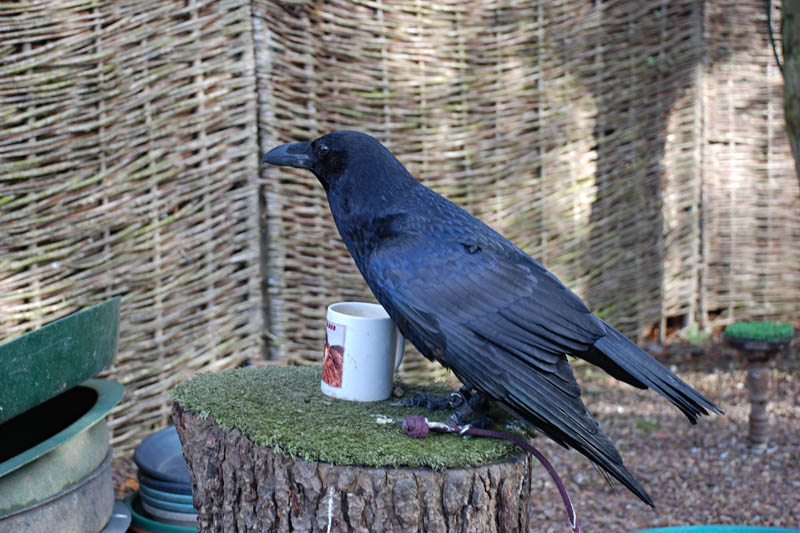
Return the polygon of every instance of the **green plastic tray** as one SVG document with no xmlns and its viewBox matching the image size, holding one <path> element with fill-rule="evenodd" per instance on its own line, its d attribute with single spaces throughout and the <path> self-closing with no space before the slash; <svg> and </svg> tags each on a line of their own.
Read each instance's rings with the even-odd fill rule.
<svg viewBox="0 0 800 533">
<path fill-rule="evenodd" d="M 115 297 L 102 303 L 53 322 L 0 346 L 0 424 L 94 376 L 113 361 L 116 353 L 119 335 L 119 315 L 120 297 Z"/>
</svg>

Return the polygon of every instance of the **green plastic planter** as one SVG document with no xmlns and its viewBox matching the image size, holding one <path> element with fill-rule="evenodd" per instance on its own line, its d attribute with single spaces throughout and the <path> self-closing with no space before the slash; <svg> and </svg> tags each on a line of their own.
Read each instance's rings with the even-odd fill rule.
<svg viewBox="0 0 800 533">
<path fill-rule="evenodd" d="M 120 298 L 115 297 L 102 303 L 53 322 L 0 346 L 0 424 L 94 376 L 113 361 L 117 350 Z"/>
<path fill-rule="evenodd" d="M 42 533 L 65 532 L 99 532 L 108 522 L 114 506 L 114 490 L 111 466 L 111 453 L 109 449 L 102 463 L 75 483 L 48 497 L 0 518 L 0 531 L 9 532 Z"/>
<path fill-rule="evenodd" d="M 113 381 L 92 379 L 54 398 L 0 426 L 0 440 L 4 445 L 0 451 L 0 529 L 2 532 L 4 519 L 22 509 L 52 497 L 61 491 L 66 491 L 99 467 L 109 452 L 109 433 L 104 417 L 120 400 L 124 391 L 123 386 Z"/>
</svg>

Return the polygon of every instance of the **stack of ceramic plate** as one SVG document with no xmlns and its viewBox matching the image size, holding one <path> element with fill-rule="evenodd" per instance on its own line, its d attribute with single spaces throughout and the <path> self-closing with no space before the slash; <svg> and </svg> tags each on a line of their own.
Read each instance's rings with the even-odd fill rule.
<svg viewBox="0 0 800 533">
<path fill-rule="evenodd" d="M 196 531 L 197 512 L 193 505 L 189 472 L 181 450 L 181 444 L 174 426 L 169 426 L 147 437 L 135 450 L 134 461 L 138 467 L 139 490 L 129 501 L 133 516 L 133 527 L 139 531 L 163 532 Z"/>
</svg>

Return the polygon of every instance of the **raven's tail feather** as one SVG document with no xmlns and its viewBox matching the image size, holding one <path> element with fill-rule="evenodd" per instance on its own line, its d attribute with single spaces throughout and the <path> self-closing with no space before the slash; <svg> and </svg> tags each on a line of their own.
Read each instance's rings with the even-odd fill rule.
<svg viewBox="0 0 800 533">
<path fill-rule="evenodd" d="M 724 413 L 707 398 L 687 384 L 634 343 L 615 329 L 604 322 L 608 333 L 595 343 L 592 351 L 581 357 L 603 368 L 612 375 L 635 386 L 649 387 L 666 398 L 685 414 L 692 424 L 696 423 L 698 416 L 707 415 L 711 412 L 718 414 Z"/>
<path fill-rule="evenodd" d="M 593 433 L 573 433 L 565 431 L 557 425 L 546 420 L 534 412 L 506 402 L 501 402 L 507 410 L 513 413 L 521 419 L 527 421 L 556 442 L 567 448 L 575 449 L 590 460 L 591 464 L 598 469 L 610 486 L 615 487 L 613 479 L 617 480 L 626 487 L 643 502 L 649 506 L 655 508 L 653 500 L 644 488 L 624 465 L 621 457 L 613 444 L 597 425 Z"/>
</svg>

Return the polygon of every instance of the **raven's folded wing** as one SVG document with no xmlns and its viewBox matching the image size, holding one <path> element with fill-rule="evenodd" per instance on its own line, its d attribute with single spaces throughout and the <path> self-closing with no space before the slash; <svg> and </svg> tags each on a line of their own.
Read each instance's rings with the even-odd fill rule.
<svg viewBox="0 0 800 533">
<path fill-rule="evenodd" d="M 539 265 L 520 252 L 501 248 L 489 240 L 464 242 L 441 240 L 405 235 L 384 243 L 371 254 L 364 274 L 376 297 L 389 312 L 404 334 L 425 356 L 439 360 L 465 382 L 484 392 L 561 444 L 578 450 L 618 479 L 646 502 L 653 504 L 644 490 L 623 465 L 621 457 L 583 405 L 579 389 L 565 355 L 574 351 L 586 351 L 604 331 L 601 321 L 591 314 L 582 301 Z"/>
<path fill-rule="evenodd" d="M 450 239 L 435 239 L 422 235 L 406 235 L 385 242 L 373 251 L 364 274 L 372 289 L 391 298 L 401 298 L 417 312 L 421 321 L 442 317 L 459 326 L 467 328 L 488 341 L 499 345 L 516 356 L 544 370 L 551 370 L 560 354 L 584 352 L 606 333 L 604 323 L 592 314 L 582 301 L 541 265 L 505 241 L 499 242 L 490 238 Z"/>
</svg>

